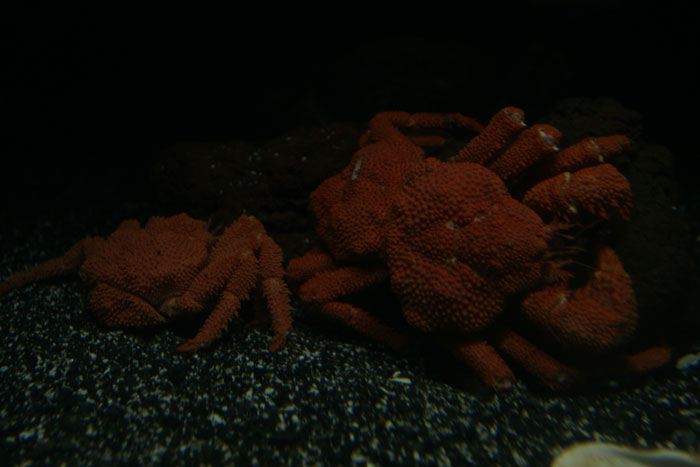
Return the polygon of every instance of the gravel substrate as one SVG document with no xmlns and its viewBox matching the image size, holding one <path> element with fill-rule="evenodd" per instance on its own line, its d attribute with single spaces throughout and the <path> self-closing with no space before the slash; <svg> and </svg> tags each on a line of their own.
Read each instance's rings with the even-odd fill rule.
<svg viewBox="0 0 700 467">
<path fill-rule="evenodd" d="M 700 367 L 682 371 L 672 369 L 632 382 L 612 382 L 592 393 L 564 396 L 546 395 L 522 384 L 507 394 L 459 390 L 436 380 L 428 372 L 426 360 L 419 355 L 396 355 L 375 345 L 331 335 L 314 327 L 298 308 L 296 328 L 282 352 L 268 352 L 269 335 L 235 324 L 219 345 L 194 355 L 181 355 L 173 349 L 183 339 L 170 329 L 146 336 L 98 328 L 86 310 L 85 288 L 75 275 L 64 279 L 42 282 L 0 297 L 0 453 L 3 465 L 27 465 L 33 462 L 55 465 L 151 464 L 320 465 L 549 465 L 553 456 L 575 441 L 602 440 L 637 446 L 696 449 L 700 438 L 700 405 L 697 396 L 700 379 Z M 93 210 L 85 215 L 55 212 L 40 219 L 21 220 L 0 226 L 0 277 L 59 254 L 85 234 L 107 234 L 124 218 L 145 215 L 143 207 L 128 204 L 114 209 Z"/>
</svg>

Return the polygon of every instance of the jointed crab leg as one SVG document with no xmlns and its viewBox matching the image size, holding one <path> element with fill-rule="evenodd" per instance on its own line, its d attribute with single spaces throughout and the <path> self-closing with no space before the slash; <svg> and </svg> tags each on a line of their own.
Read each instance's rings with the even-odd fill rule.
<svg viewBox="0 0 700 467">
<path fill-rule="evenodd" d="M 466 364 L 475 371 L 482 381 L 497 390 L 503 390 L 511 388 L 515 378 L 509 366 L 501 356 L 502 353 L 510 360 L 515 362 L 532 374 L 544 385 L 550 389 L 562 389 L 573 383 L 577 376 L 577 373 L 538 348 L 523 337 L 512 331 L 498 327 L 489 331 L 486 338 L 482 337 L 460 338 L 444 338 L 440 341 Z"/>
<path fill-rule="evenodd" d="M 587 138 L 559 152 L 556 155 L 547 166 L 547 171 L 550 176 L 565 172 L 573 172 L 594 165 L 603 164 L 624 151 L 632 142 L 625 135 L 611 135 L 613 136 L 596 137 Z"/>
<path fill-rule="evenodd" d="M 283 254 L 281 248 L 269 237 L 265 236 L 260 247 L 260 272 L 263 294 L 267 300 L 270 317 L 272 322 L 273 334 L 270 350 L 274 351 L 282 347 L 292 326 L 291 309 L 289 298 L 289 290 L 286 284 L 282 279 L 284 272 L 282 265 Z"/>
<path fill-rule="evenodd" d="M 444 137 L 423 135 L 415 137 L 404 134 L 400 128 L 439 129 L 454 127 L 461 127 L 480 132 L 484 127 L 476 120 L 458 113 L 445 114 L 394 112 L 379 112 L 369 123 L 369 131 L 362 139 L 359 145 L 363 146 L 377 139 L 387 142 L 395 142 L 409 145 L 430 146 L 444 142 Z"/>
<path fill-rule="evenodd" d="M 526 127 L 524 120 L 524 111 L 513 107 L 506 107 L 494 115 L 484 129 L 475 137 L 466 144 L 453 159 L 455 162 L 470 162 L 480 164 L 484 164 L 490 160 L 499 152 L 515 137 Z"/>
<path fill-rule="evenodd" d="M 576 382 L 580 377 L 578 372 L 561 363 L 520 335 L 508 329 L 499 329 L 494 332 L 493 340 L 496 347 L 510 359 L 515 361 L 533 375 L 544 385 L 549 389 L 556 390 L 567 388 Z"/>
<path fill-rule="evenodd" d="M 627 221 L 630 217 L 632 206 L 632 196 L 628 180 L 615 167 L 608 163 L 585 168 L 574 172 L 566 172 L 545 180 L 528 190 L 523 199 L 523 203 L 543 216 L 548 216 L 567 221 L 577 218 L 583 210 L 602 218 L 609 218 L 616 215 Z"/>
<path fill-rule="evenodd" d="M 388 277 L 388 271 L 383 268 L 366 268 L 354 266 L 350 266 L 328 271 L 318 272 L 314 277 L 306 282 L 300 287 L 299 294 L 303 301 L 310 303 L 322 303 L 363 289 L 373 284 L 379 283 Z"/>
<path fill-rule="evenodd" d="M 388 274 L 387 270 L 383 268 L 359 267 L 355 266 L 337 267 L 328 253 L 316 247 L 301 257 L 291 260 L 287 270 L 287 276 L 297 282 L 305 281 L 298 292 L 303 301 L 312 305 L 314 312 L 332 319 L 375 341 L 380 342 L 396 350 L 404 348 L 409 340 L 399 332 L 379 321 L 366 311 L 347 303 L 339 302 L 334 300 L 385 280 Z"/>
<path fill-rule="evenodd" d="M 295 282 L 301 283 L 311 278 L 319 272 L 332 270 L 338 268 L 335 264 L 333 257 L 326 251 L 315 245 L 301 257 L 291 259 L 286 270 L 286 277 Z"/>
<path fill-rule="evenodd" d="M 225 278 L 230 278 L 227 283 L 219 301 L 196 335 L 191 339 L 177 347 L 177 351 L 186 352 L 195 351 L 217 339 L 220 334 L 237 315 L 242 301 L 248 298 L 250 290 L 254 287 L 258 274 L 258 268 L 256 257 L 249 255 L 237 263 L 233 261 L 221 261 L 236 265 L 235 269 L 231 272 L 225 270 L 221 271 Z M 190 298 L 191 291 L 197 288 L 188 290 L 172 305 L 176 308 L 183 308 L 187 306 L 200 307 L 204 305 L 195 298 Z"/>
<path fill-rule="evenodd" d="M 64 254 L 63 256 L 51 259 L 43 263 L 23 271 L 17 272 L 5 281 L 0 281 L 0 295 L 14 289 L 46 278 L 55 276 L 78 269 L 85 258 L 86 250 L 90 248 L 96 240 L 92 238 L 86 238 L 79 241 Z"/>
<path fill-rule="evenodd" d="M 443 339 L 443 344 L 462 361 L 472 369 L 481 379 L 484 383 L 493 388 L 501 390 L 509 389 L 513 384 L 515 377 L 508 365 L 499 354 L 496 349 L 492 346 L 483 338 L 467 338 L 459 339 L 455 338 L 453 339 Z"/>
<path fill-rule="evenodd" d="M 238 314 L 241 302 L 248 298 L 259 277 L 262 283 L 262 291 L 267 301 L 273 329 L 273 337 L 270 350 L 276 350 L 283 346 L 291 327 L 291 318 L 288 288 L 282 280 L 284 273 L 282 266 L 282 250 L 268 235 L 259 234 L 252 238 L 249 245 L 241 253 L 238 238 L 249 238 L 240 234 L 259 225 L 258 221 L 251 218 L 241 218 L 225 231 L 215 248 L 215 261 L 207 265 L 184 294 L 172 303 L 172 307 L 188 311 L 195 311 L 203 307 L 207 301 L 221 293 L 221 298 L 195 337 L 179 347 L 178 351 L 193 351 L 215 340 L 218 336 Z M 238 258 L 225 253 L 230 251 L 238 252 Z"/>
<path fill-rule="evenodd" d="M 347 303 L 332 301 L 320 305 L 317 310 L 319 314 L 335 320 L 376 342 L 381 343 L 394 350 L 401 350 L 405 348 L 409 341 L 408 337 L 403 335 L 394 329 L 381 322 L 364 310 Z"/>
<path fill-rule="evenodd" d="M 488 165 L 489 169 L 505 181 L 516 175 L 536 162 L 557 151 L 557 147 L 561 134 L 557 129 L 549 125 L 536 125 L 521 132 L 515 141 L 501 154 L 497 156 L 495 160 Z"/>
</svg>

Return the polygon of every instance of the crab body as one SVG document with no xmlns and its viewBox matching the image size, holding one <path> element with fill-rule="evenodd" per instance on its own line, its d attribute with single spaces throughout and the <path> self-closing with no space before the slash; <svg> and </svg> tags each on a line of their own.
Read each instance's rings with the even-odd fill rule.
<svg viewBox="0 0 700 467">
<path fill-rule="evenodd" d="M 391 218 L 385 233 L 384 252 L 392 286 L 402 304 L 402 313 L 410 325 L 423 332 L 472 332 L 484 329 L 501 313 L 509 296 L 530 289 L 546 280 L 547 228 L 536 212 L 511 197 L 503 181 L 485 167 L 470 163 L 443 163 L 430 157 L 411 172 L 395 202 Z M 422 190 L 429 185 L 432 190 Z"/>
</svg>

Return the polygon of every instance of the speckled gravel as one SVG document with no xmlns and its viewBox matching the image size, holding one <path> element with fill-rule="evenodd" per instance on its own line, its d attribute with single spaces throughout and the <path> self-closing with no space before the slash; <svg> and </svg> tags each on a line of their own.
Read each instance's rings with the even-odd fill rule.
<svg viewBox="0 0 700 467">
<path fill-rule="evenodd" d="M 613 383 L 593 394 L 560 397 L 544 395 L 522 385 L 506 394 L 464 392 L 428 377 L 424 359 L 417 355 L 399 356 L 374 345 L 330 336 L 312 326 L 297 309 L 298 327 L 283 350 L 274 354 L 267 350 L 269 335 L 235 325 L 218 347 L 192 355 L 180 355 L 173 349 L 182 339 L 169 329 L 147 336 L 98 328 L 85 310 L 85 288 L 75 275 L 27 287 L 0 298 L 0 454 L 3 465 L 27 465 L 33 462 L 55 465 L 149 464 L 322 465 L 549 465 L 554 454 L 575 441 L 596 439 L 634 445 L 697 448 L 700 437 L 700 404 L 697 398 L 700 376 L 698 366 L 685 371 L 672 370 L 645 378 L 633 385 Z M 107 234 L 124 218 L 144 214 L 135 206 L 101 212 L 99 219 L 57 212 L 50 218 L 25 220 L 0 227 L 0 277 L 60 253 L 85 234 Z"/>
</svg>

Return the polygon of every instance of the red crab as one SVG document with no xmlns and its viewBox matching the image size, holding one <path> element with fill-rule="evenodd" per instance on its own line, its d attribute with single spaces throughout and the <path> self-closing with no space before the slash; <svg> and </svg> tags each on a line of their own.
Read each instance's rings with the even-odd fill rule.
<svg viewBox="0 0 700 467">
<path fill-rule="evenodd" d="M 633 335 L 638 317 L 631 281 L 614 251 L 602 246 L 597 254 L 597 270 L 583 288 L 569 288 L 570 273 L 563 268 L 570 261 L 560 258 L 554 245 L 562 240 L 561 231 L 582 215 L 628 220 L 631 209 L 631 193 L 627 179 L 605 160 L 621 152 L 630 141 L 621 135 L 587 139 L 559 152 L 557 145 L 561 133 L 547 124 L 525 129 L 523 111 L 509 107 L 497 113 L 485 128 L 461 114 L 412 114 L 387 111 L 376 116 L 347 168 L 326 180 L 310 195 L 310 209 L 315 218 L 317 231 L 328 250 L 317 248 L 289 263 L 286 276 L 300 284 L 299 296 L 313 308 L 397 349 L 406 345 L 407 338 L 366 311 L 338 299 L 387 278 L 400 301 L 403 318 L 414 329 L 434 335 L 480 375 L 485 382 L 497 388 L 509 387 L 514 379 L 512 371 L 501 355 L 519 364 L 552 389 L 569 385 L 580 375 L 514 331 L 511 320 L 502 319 L 508 301 L 523 296 L 519 314 L 550 343 L 571 351 L 612 355 Z M 448 128 L 458 126 L 480 132 L 447 163 L 426 156 L 422 147 L 443 143 L 443 138 L 414 131 L 420 129 Z M 630 371 L 644 371 L 667 362 L 669 349 L 658 347 L 630 357 L 620 357 L 622 366 Z M 508 185 L 530 186 L 518 200 L 511 196 Z"/>
<path fill-rule="evenodd" d="M 141 327 L 162 324 L 185 315 L 209 313 L 201 328 L 193 338 L 177 347 L 179 351 L 194 351 L 215 341 L 237 315 L 241 302 L 259 285 L 268 303 L 269 314 L 274 332 L 270 348 L 276 350 L 283 346 L 291 326 L 291 319 L 288 290 L 283 280 L 282 253 L 280 248 L 266 233 L 261 223 L 252 216 L 241 216 L 218 236 L 209 232 L 206 221 L 192 219 L 184 213 L 168 218 L 152 217 L 143 228 L 137 220 L 125 220 L 108 238 L 88 237 L 79 241 L 64 255 L 14 275 L 0 284 L 0 294 L 44 278 L 79 269 L 82 277 L 91 286 L 88 301 L 98 321 L 109 327 Z"/>
</svg>

